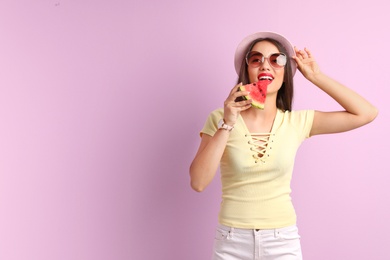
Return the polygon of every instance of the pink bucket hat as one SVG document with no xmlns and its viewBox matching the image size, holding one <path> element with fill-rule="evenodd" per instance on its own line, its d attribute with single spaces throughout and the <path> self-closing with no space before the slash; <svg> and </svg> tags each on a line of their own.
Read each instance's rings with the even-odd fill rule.
<svg viewBox="0 0 390 260">
<path fill-rule="evenodd" d="M 292 70 L 292 74 L 294 77 L 297 67 L 296 62 L 290 57 L 295 56 L 295 51 L 293 45 L 283 36 L 279 34 L 272 32 L 257 32 L 246 37 L 241 41 L 236 50 L 234 59 L 235 69 L 237 73 L 237 75 L 239 75 L 241 66 L 241 64 L 246 54 L 246 52 L 250 44 L 255 40 L 259 38 L 270 38 L 275 40 L 282 44 L 287 51 L 287 56 L 289 57 Z"/>
</svg>

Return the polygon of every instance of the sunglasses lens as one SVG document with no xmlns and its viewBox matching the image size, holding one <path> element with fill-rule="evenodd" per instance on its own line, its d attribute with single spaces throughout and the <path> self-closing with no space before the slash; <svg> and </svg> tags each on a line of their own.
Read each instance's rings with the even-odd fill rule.
<svg viewBox="0 0 390 260">
<path fill-rule="evenodd" d="M 250 52 L 247 56 L 247 61 L 248 65 L 249 65 L 253 67 L 259 67 L 262 63 L 264 58 L 262 54 L 258 52 Z"/>
<path fill-rule="evenodd" d="M 287 62 L 287 59 L 285 55 L 283 54 L 272 54 L 269 59 L 272 66 L 276 68 L 281 68 L 285 66 Z"/>
<path fill-rule="evenodd" d="M 251 51 L 253 52 L 248 53 L 246 59 L 248 66 L 255 68 L 259 67 L 260 65 L 264 63 L 266 59 L 268 60 L 269 64 L 273 67 L 277 69 L 283 68 L 286 64 L 287 62 L 287 58 L 285 54 L 281 53 L 279 53 L 271 54 L 269 58 L 264 57 L 262 53 L 255 51 Z"/>
</svg>

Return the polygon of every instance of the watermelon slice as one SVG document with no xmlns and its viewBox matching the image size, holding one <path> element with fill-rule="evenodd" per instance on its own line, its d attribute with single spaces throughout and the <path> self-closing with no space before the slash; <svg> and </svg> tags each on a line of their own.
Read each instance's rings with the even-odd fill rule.
<svg viewBox="0 0 390 260">
<path fill-rule="evenodd" d="M 243 97 L 248 100 L 252 98 L 252 106 L 260 109 L 264 109 L 264 107 L 267 91 L 267 86 L 272 82 L 268 80 L 260 80 L 257 82 L 241 86 L 240 89 L 242 91 L 248 91 L 251 93 L 247 96 Z"/>
</svg>

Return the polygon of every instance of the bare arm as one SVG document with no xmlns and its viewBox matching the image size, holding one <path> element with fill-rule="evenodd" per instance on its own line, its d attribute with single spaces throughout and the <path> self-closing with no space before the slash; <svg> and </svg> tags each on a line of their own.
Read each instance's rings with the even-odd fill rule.
<svg viewBox="0 0 390 260">
<path fill-rule="evenodd" d="M 374 120 L 378 113 L 377 109 L 374 106 L 361 96 L 352 90 L 327 76 L 321 72 L 310 51 L 305 48 L 304 51 L 296 49 L 297 56 L 294 58 L 298 64 L 298 68 L 305 77 L 315 85 L 325 92 L 343 107 L 345 111 L 324 112 L 316 111 L 314 117 L 313 125 L 310 134 L 311 136 L 321 134 L 335 133 L 347 131 L 360 127 Z"/>
<path fill-rule="evenodd" d="M 223 130 L 218 130 L 213 137 L 206 134 L 202 134 L 202 139 L 197 153 L 190 167 L 191 187 L 196 191 L 201 192 L 210 184 L 213 179 L 215 175 L 229 136 L 229 131 Z"/>
<path fill-rule="evenodd" d="M 226 130 L 217 130 L 217 132 L 212 136 L 205 134 L 202 135 L 202 139 L 196 155 L 190 167 L 191 186 L 195 191 L 202 192 L 210 183 L 215 175 L 225 148 L 230 134 L 230 132 Z M 240 83 L 232 89 L 224 104 L 224 117 L 225 123 L 233 127 L 240 113 L 240 112 L 251 107 L 251 100 L 247 100 L 239 102 L 233 101 L 240 96 L 247 95 L 248 91 L 237 91 L 240 85 Z"/>
</svg>

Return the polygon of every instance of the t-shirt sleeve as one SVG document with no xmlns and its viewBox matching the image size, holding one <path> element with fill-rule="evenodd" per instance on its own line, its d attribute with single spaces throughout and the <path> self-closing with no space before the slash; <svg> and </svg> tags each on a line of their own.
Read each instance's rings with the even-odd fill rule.
<svg viewBox="0 0 390 260">
<path fill-rule="evenodd" d="M 207 134 L 211 136 L 213 136 L 218 129 L 218 124 L 219 120 L 223 118 L 223 110 L 221 109 L 217 109 L 210 113 L 201 131 L 200 132 L 200 136 L 202 136 L 202 134 Z"/>
<path fill-rule="evenodd" d="M 311 132 L 314 116 L 314 110 L 301 110 L 303 111 L 298 111 L 296 114 L 295 123 L 299 136 L 302 141 L 310 137 L 310 130 Z"/>
</svg>

